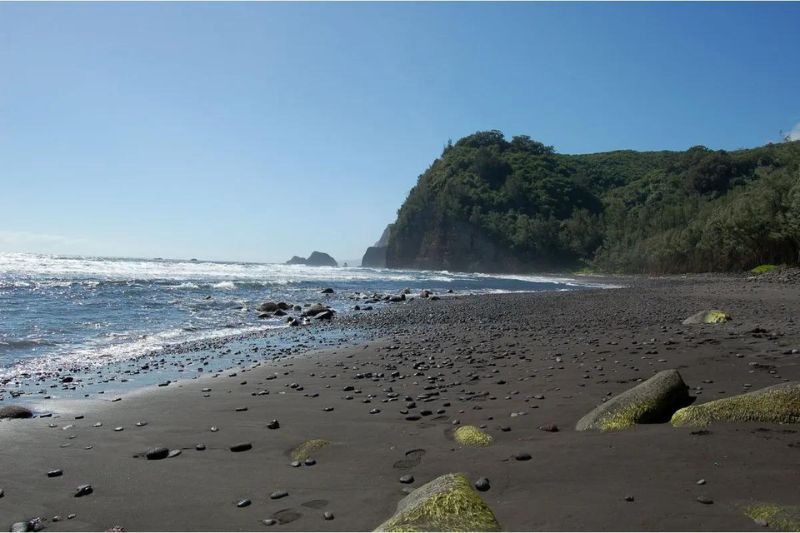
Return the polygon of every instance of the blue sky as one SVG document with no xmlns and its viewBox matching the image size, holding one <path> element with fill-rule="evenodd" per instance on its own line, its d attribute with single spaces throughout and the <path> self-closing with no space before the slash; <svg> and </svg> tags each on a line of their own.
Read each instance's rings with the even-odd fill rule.
<svg viewBox="0 0 800 533">
<path fill-rule="evenodd" d="M 726 150 L 773 142 L 800 123 L 800 70 L 797 61 L 800 4 L 520 4 L 489 3 L 299 4 L 269 3 L 1 4 L 0 9 L 0 251 L 276 261 L 322 249 L 340 260 L 357 259 L 391 221 L 411 186 L 448 141 L 479 130 L 500 129 L 508 135 L 527 134 L 567 154 L 622 149 L 684 149 L 697 143 Z"/>
</svg>

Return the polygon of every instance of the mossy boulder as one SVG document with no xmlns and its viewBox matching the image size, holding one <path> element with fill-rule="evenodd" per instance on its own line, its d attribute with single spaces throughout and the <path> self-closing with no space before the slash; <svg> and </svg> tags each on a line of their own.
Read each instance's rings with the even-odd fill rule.
<svg viewBox="0 0 800 533">
<path fill-rule="evenodd" d="M 483 500 L 467 478 L 462 474 L 445 474 L 416 489 L 398 503 L 395 514 L 379 526 L 375 531 L 500 531 L 500 526 L 493 512 Z"/>
<path fill-rule="evenodd" d="M 727 313 L 720 310 L 705 310 L 694 314 L 683 321 L 683 325 L 700 324 L 717 324 L 729 321 L 732 317 Z"/>
<path fill-rule="evenodd" d="M 776 385 L 744 394 L 721 399 L 687 407 L 679 410 L 672 416 L 671 423 L 675 426 L 704 426 L 712 423 L 729 422 L 796 423 L 800 423 L 800 382 L 790 382 Z"/>
<path fill-rule="evenodd" d="M 800 508 L 796 506 L 782 506 L 774 504 L 768 504 L 761 503 L 746 506 L 743 510 L 745 515 L 754 520 L 758 520 L 765 524 L 771 529 L 779 531 L 800 531 Z"/>
<path fill-rule="evenodd" d="M 311 457 L 317 452 L 330 444 L 329 441 L 322 439 L 312 439 L 303 442 L 292 450 L 290 454 L 293 460 L 302 461 Z"/>
<path fill-rule="evenodd" d="M 579 420 L 576 426 L 576 431 L 596 430 L 609 431 L 626 429 L 636 424 L 667 422 L 675 411 L 691 403 L 688 388 L 677 370 L 663 370 L 647 380 L 600 405 Z"/>
<path fill-rule="evenodd" d="M 778 265 L 770 264 L 761 264 L 751 269 L 751 272 L 758 275 L 763 274 L 774 271 L 779 268 Z"/>
<path fill-rule="evenodd" d="M 459 427 L 454 431 L 453 436 L 456 441 L 462 445 L 484 447 L 491 445 L 493 441 L 493 437 L 479 428 L 471 425 L 465 425 Z"/>
</svg>

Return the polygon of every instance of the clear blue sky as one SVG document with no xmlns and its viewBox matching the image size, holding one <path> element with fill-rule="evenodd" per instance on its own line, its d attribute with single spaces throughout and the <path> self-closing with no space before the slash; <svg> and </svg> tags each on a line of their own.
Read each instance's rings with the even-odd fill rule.
<svg viewBox="0 0 800 533">
<path fill-rule="evenodd" d="M 0 251 L 277 261 L 323 249 L 340 260 L 357 259 L 391 221 L 410 188 L 447 141 L 478 130 L 499 129 L 508 135 L 527 134 L 567 154 L 618 149 L 682 149 L 698 144 L 730 150 L 774 141 L 800 123 L 800 69 L 798 65 L 800 4 L 455 4 L 298 4 L 8 4 L 0 6 Z"/>
</svg>

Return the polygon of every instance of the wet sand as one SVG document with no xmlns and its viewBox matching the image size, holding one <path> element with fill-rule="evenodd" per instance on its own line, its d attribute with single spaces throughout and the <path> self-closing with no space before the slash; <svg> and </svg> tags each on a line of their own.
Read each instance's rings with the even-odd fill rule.
<svg viewBox="0 0 800 533">
<path fill-rule="evenodd" d="M 703 431 L 655 423 L 613 433 L 575 432 L 575 422 L 603 400 L 664 369 L 677 368 L 699 403 L 800 378 L 800 327 L 800 286 L 794 283 L 755 281 L 739 276 L 694 276 L 685 278 L 621 279 L 629 288 L 552 293 L 492 295 L 435 300 L 417 299 L 382 310 L 339 318 L 320 328 L 359 327 L 377 340 L 296 355 L 204 377 L 97 400 L 49 401 L 53 417 L 0 421 L 0 528 L 39 516 L 47 530 L 106 530 L 117 525 L 128 530 L 371 530 L 391 515 L 404 492 L 448 472 L 464 472 L 470 479 L 489 478 L 492 487 L 482 494 L 505 530 L 762 530 L 740 508 L 752 501 L 796 505 L 800 454 L 800 427 L 763 424 L 714 425 Z M 485 448 L 465 448 L 450 437 L 457 424 L 485 425 L 495 444 Z M 699 310 L 714 308 L 727 310 L 734 320 L 722 325 L 683 326 L 680 321 Z M 326 439 L 330 444 L 313 454 L 316 464 L 292 467 L 290 449 L 309 439 Z M 141 453 L 159 445 L 182 453 L 170 459 L 148 460 Z M 87 483 L 93 493 L 75 498 L 75 488 Z M 249 451 L 231 452 L 231 445 L 251 443 Z M 409 473 L 415 480 L 409 485 L 398 480 Z M 271 517 L 280 521 L 270 527 L 261 521 Z M 274 500 L 269 495 L 283 491 L 289 494 Z M 524 451 L 531 460 L 515 460 Z M 539 429 L 554 424 L 558 432 Z M 56 468 L 64 474 L 47 477 Z"/>
</svg>

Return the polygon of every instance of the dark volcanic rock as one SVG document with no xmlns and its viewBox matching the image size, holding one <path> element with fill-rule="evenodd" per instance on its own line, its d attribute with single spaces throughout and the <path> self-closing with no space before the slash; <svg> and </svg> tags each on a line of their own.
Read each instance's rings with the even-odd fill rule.
<svg viewBox="0 0 800 533">
<path fill-rule="evenodd" d="M 361 265 L 362 267 L 379 268 L 386 268 L 386 257 L 387 247 L 373 247 L 368 248 L 363 256 Z"/>
<path fill-rule="evenodd" d="M 5 418 L 31 418 L 33 415 L 32 411 L 24 407 L 14 405 L 11 405 L 0 408 L 0 419 Z"/>
</svg>

